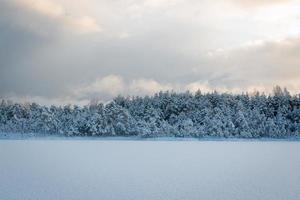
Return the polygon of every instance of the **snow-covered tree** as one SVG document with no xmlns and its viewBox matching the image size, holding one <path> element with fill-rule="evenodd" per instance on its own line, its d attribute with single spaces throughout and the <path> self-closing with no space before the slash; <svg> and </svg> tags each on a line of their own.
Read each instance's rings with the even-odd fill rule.
<svg viewBox="0 0 300 200">
<path fill-rule="evenodd" d="M 103 104 L 97 100 L 93 100 L 90 104 L 82 107 L 74 105 L 58 106 L 42 106 L 35 103 L 17 103 L 6 100 L 0 100 L 0 132 L 36 133 L 43 134 L 59 134 L 69 136 L 127 136 L 138 135 L 144 137 L 157 137 L 164 136 L 187 137 L 203 137 L 207 136 L 220 137 L 241 137 L 245 138 L 274 137 L 300 136 L 300 95 L 292 95 L 286 90 L 276 86 L 272 95 L 261 94 L 257 92 L 250 95 L 246 93 L 237 95 L 224 93 L 220 94 L 216 92 L 204 94 L 199 91 L 194 94 L 188 92 L 182 93 L 168 92 L 160 92 L 152 96 L 138 97 L 125 97 L 119 96 L 109 103 Z"/>
</svg>

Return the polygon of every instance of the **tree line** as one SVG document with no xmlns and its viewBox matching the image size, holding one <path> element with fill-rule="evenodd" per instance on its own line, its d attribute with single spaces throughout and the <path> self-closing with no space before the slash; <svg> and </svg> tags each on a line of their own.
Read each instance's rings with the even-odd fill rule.
<svg viewBox="0 0 300 200">
<path fill-rule="evenodd" d="M 275 86 L 272 96 L 257 92 L 251 95 L 247 93 L 241 94 L 234 94 L 213 92 L 204 94 L 199 91 L 195 93 L 186 92 L 184 93 L 179 93 L 168 91 L 156 93 L 155 95 L 142 97 L 136 96 L 128 97 L 118 96 L 111 101 L 105 104 L 95 101 L 85 106 L 70 105 L 60 106 L 45 106 L 34 103 L 17 103 L 6 100 L 1 100 L 0 105 L 0 131 L 3 133 L 28 133 L 47 134 L 71 136 L 128 136 L 151 137 L 194 137 L 198 138 L 205 137 L 246 138 L 258 138 L 265 137 L 280 138 L 300 136 L 300 95 L 292 95 L 285 89 Z"/>
</svg>

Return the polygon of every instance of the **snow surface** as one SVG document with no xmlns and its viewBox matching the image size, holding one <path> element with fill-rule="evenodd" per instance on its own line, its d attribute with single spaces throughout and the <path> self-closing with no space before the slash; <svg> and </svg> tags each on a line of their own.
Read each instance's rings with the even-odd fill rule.
<svg viewBox="0 0 300 200">
<path fill-rule="evenodd" d="M 151 200 L 180 200 L 184 199 L 195 200 L 203 199 L 208 200 L 233 200 L 237 199 L 250 200 L 284 200 L 300 200 L 300 143 L 288 141 L 188 141 L 157 141 L 103 140 L 0 140 L 0 196 L 2 200 L 22 199 L 65 200 L 89 199 L 114 200 Z"/>
</svg>

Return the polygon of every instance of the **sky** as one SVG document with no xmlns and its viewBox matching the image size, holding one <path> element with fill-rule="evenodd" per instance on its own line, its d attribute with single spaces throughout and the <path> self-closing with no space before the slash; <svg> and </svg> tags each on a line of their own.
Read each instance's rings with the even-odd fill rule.
<svg viewBox="0 0 300 200">
<path fill-rule="evenodd" d="M 0 97 L 21 101 L 33 101 L 43 104 L 64 104 L 68 103 L 87 104 L 92 98 L 107 102 L 117 95 L 150 95 L 161 90 L 188 91 L 194 92 L 199 89 L 204 92 L 215 91 L 237 93 L 244 91 L 253 91 L 270 92 L 275 85 L 286 87 L 293 93 L 299 93 L 300 89 L 300 0 L 0 0 Z"/>
</svg>

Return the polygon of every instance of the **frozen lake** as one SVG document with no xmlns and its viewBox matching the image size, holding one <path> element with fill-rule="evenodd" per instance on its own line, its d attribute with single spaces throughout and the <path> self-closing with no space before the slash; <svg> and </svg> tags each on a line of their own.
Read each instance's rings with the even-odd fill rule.
<svg viewBox="0 0 300 200">
<path fill-rule="evenodd" d="M 0 140 L 0 197 L 4 200 L 36 200 L 40 199 L 47 200 L 79 200 L 83 199 L 108 200 L 181 200 L 185 199 L 194 200 L 204 199 L 209 200 L 261 200 L 300 200 L 300 142 L 276 141 L 254 141 L 250 142 L 242 141 L 139 141 L 89 140 Z"/>
</svg>

